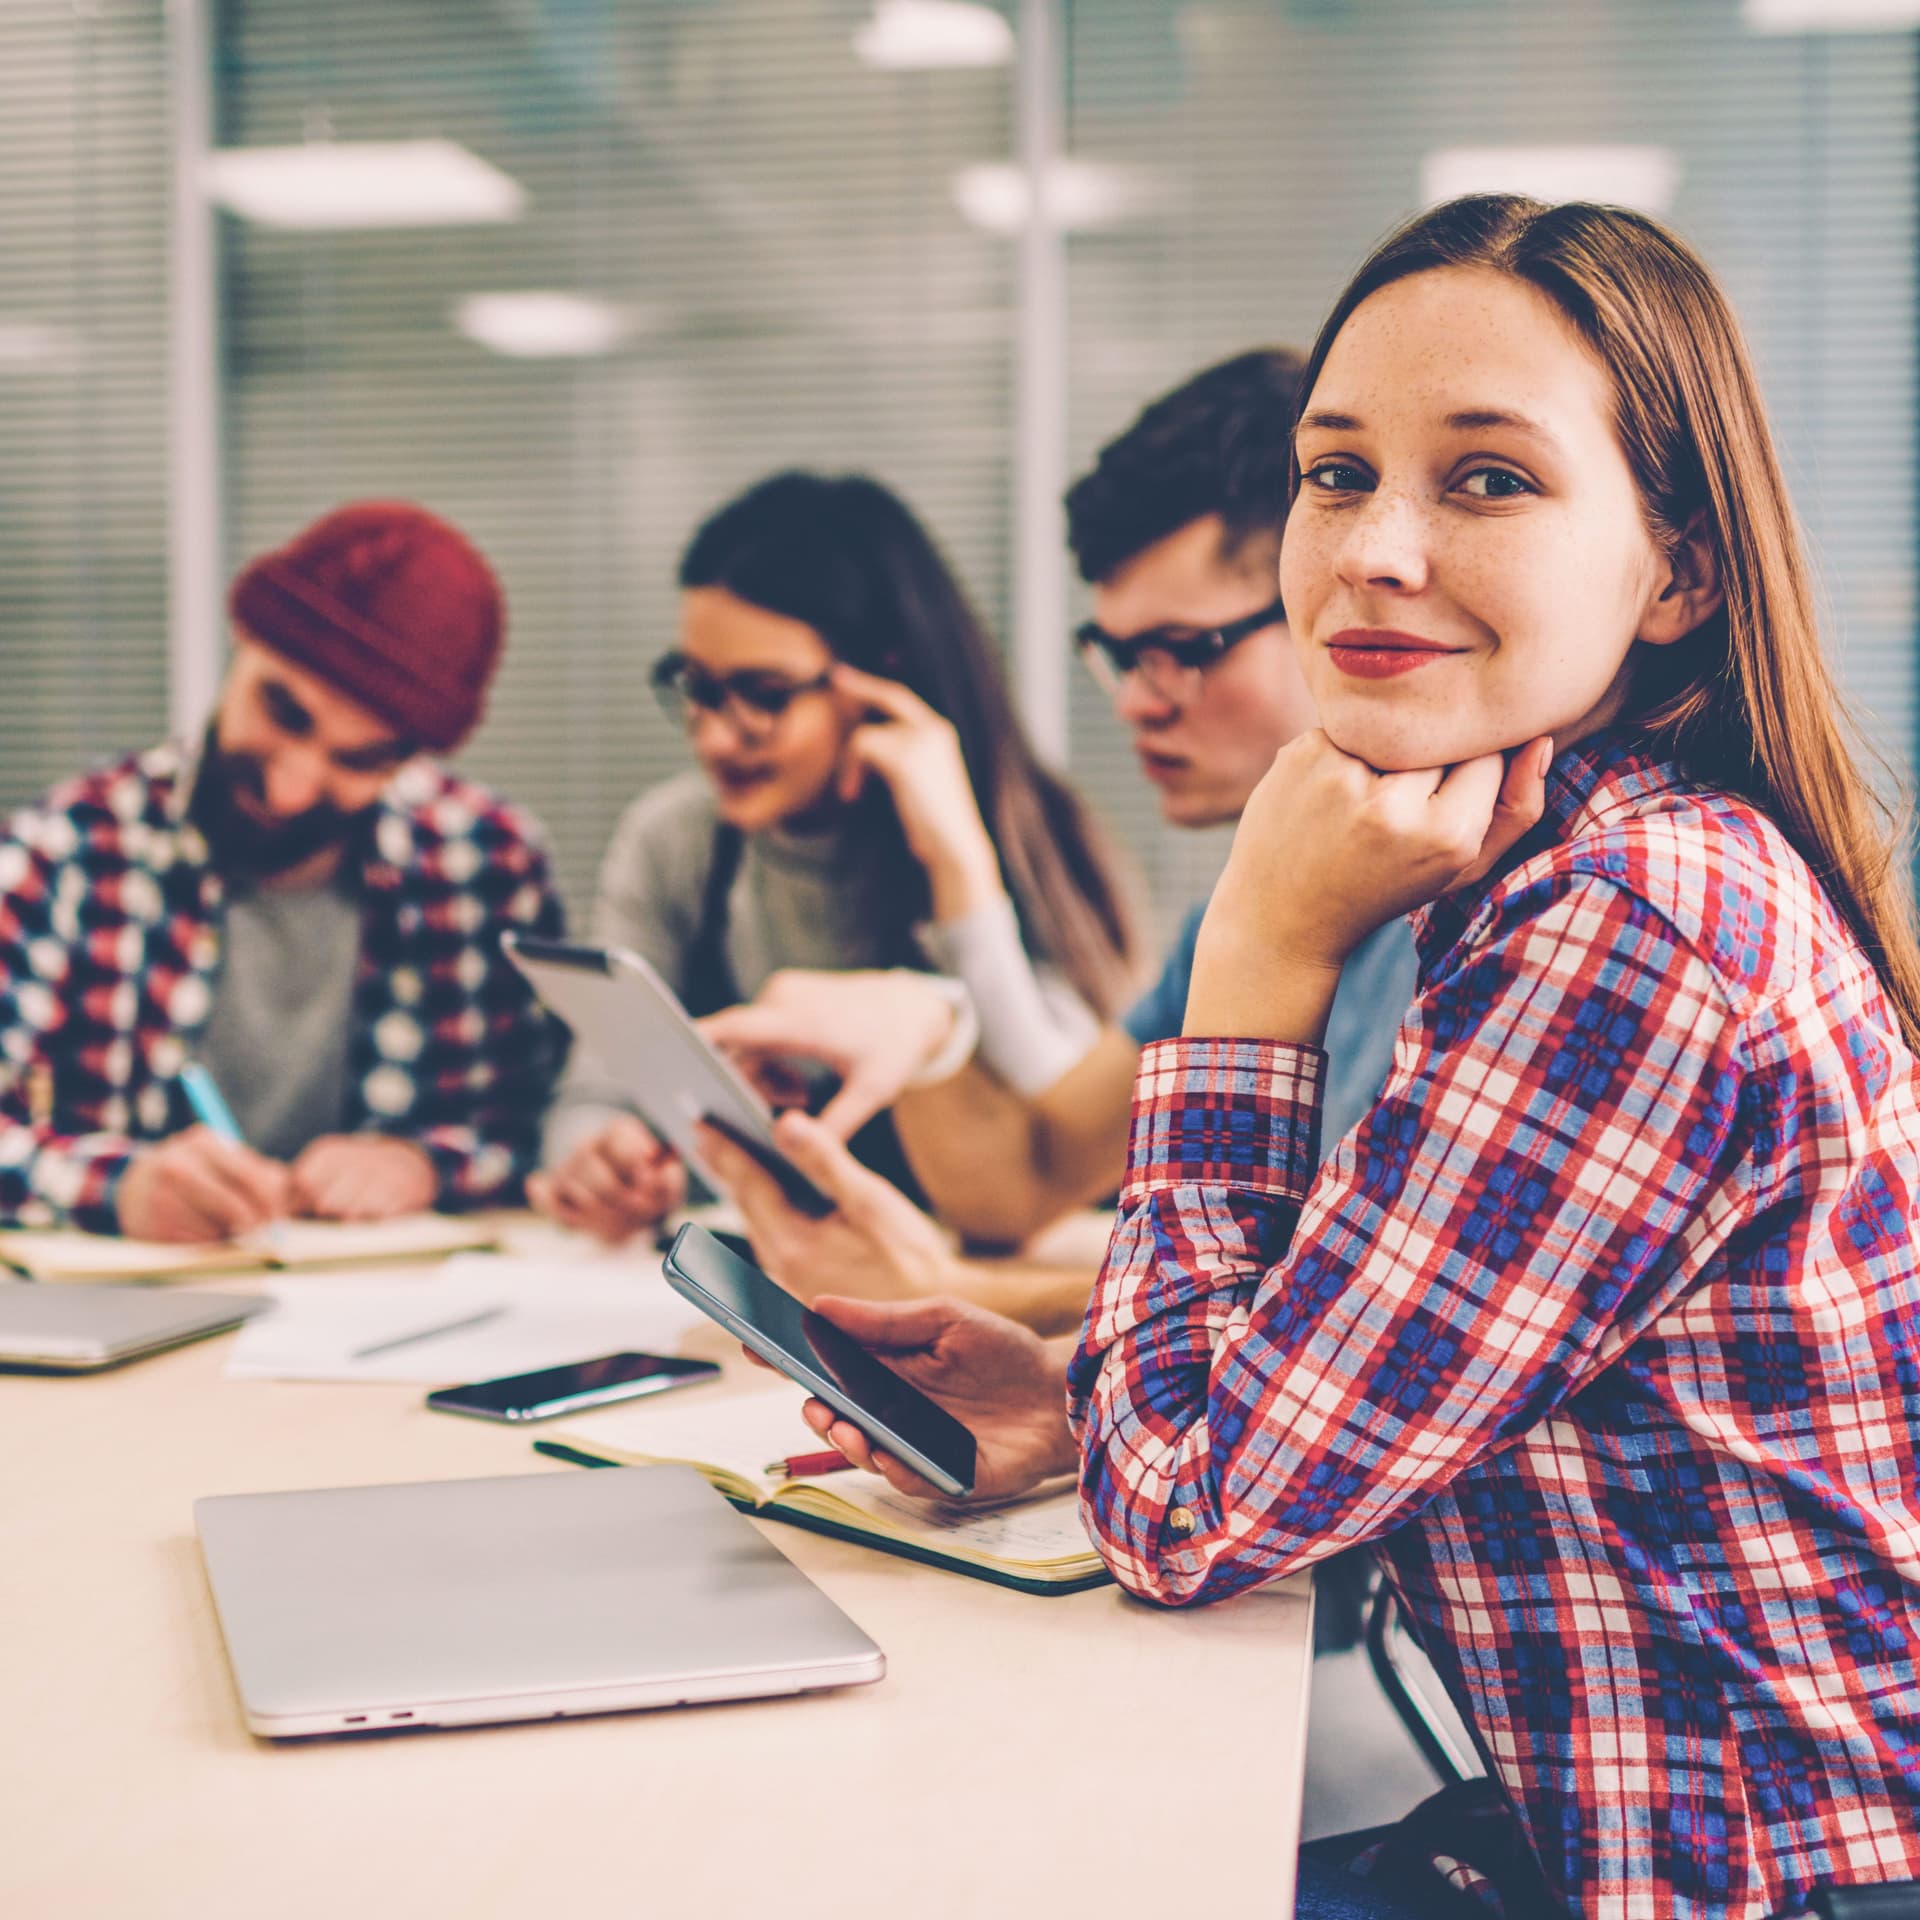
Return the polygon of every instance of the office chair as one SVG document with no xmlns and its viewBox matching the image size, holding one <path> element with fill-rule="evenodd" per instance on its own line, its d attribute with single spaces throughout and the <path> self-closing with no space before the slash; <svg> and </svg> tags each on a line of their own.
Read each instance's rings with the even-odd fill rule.
<svg viewBox="0 0 1920 1920">
<path fill-rule="evenodd" d="M 1444 1721 L 1427 1703 L 1427 1691 L 1438 1684 L 1401 1609 L 1397 1593 L 1384 1577 L 1377 1576 L 1368 1616 L 1366 1642 L 1372 1671 L 1410 1738 L 1446 1786 L 1458 1786 L 1482 1772 L 1474 1756 L 1464 1753 Z M 1776 1915 L 1774 1920 L 1920 1920 L 1920 1883 L 1906 1881 L 1881 1885 L 1818 1889 L 1800 1905 Z"/>
<path fill-rule="evenodd" d="M 1442 1718 L 1427 1704 L 1426 1689 L 1438 1689 L 1438 1681 L 1415 1640 L 1392 1583 L 1376 1572 L 1366 1631 L 1367 1655 L 1378 1683 L 1412 1741 L 1444 1785 L 1456 1786 L 1484 1772 L 1476 1756 L 1464 1751 Z"/>
</svg>

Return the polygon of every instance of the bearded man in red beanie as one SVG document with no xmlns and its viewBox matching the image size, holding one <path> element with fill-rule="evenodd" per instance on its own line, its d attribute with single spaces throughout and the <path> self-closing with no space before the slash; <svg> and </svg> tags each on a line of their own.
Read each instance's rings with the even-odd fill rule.
<svg viewBox="0 0 1920 1920">
<path fill-rule="evenodd" d="M 456 529 L 414 505 L 365 502 L 340 509 L 242 571 L 230 596 L 236 650 L 214 717 L 197 749 L 167 745 L 65 784 L 0 831 L 0 1224 L 63 1224 L 171 1241 L 221 1240 L 285 1215 L 356 1219 L 513 1200 L 537 1157 L 539 1129 L 565 1046 L 500 950 L 503 932 L 558 933 L 562 915 L 535 827 L 525 815 L 423 757 L 457 748 L 478 722 L 502 646 L 502 595 L 487 564 Z M 180 1078 L 190 1061 L 205 1067 L 233 1110 L 244 1145 L 197 1124 Z"/>
</svg>

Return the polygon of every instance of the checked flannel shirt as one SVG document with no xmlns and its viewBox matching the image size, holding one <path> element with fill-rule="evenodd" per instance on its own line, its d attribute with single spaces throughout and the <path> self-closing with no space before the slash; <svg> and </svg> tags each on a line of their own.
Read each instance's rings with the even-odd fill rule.
<svg viewBox="0 0 1920 1920">
<path fill-rule="evenodd" d="M 1421 915 L 1421 984 L 1381 1099 L 1315 1175 L 1322 1055 L 1310 1048 L 1232 1039 L 1172 1039 L 1143 1053 L 1119 1220 L 1070 1376 L 1086 1521 L 1124 1585 L 1172 1605 L 1215 1598 L 1377 1539 L 1425 1644 L 1525 1825 L 1550 1883 L 1581 1920 L 1678 1915 L 1760 1920 L 1814 1885 L 1920 1877 L 1920 1254 L 1920 1123 L 1915 1064 L 1871 967 L 1779 830 L 1751 806 L 1691 787 L 1613 734 L 1564 755 L 1550 777 L 1547 816 L 1503 872 Z"/>
<path fill-rule="evenodd" d="M 226 887 L 187 811 L 196 758 L 171 744 L 67 782 L 0 829 L 0 1224 L 63 1224 L 114 1232 L 117 1183 L 138 1146 L 193 1124 L 178 1076 L 213 1005 Z M 414 1140 L 434 1159 L 443 1208 L 510 1202 L 537 1161 L 541 1122 L 564 1054 L 564 1033 L 541 1012 L 498 944 L 510 927 L 552 936 L 563 924 L 546 857 L 529 818 L 479 787 L 417 760 L 382 795 L 356 879 L 363 910 L 345 1131 L 372 1130 Z"/>
</svg>

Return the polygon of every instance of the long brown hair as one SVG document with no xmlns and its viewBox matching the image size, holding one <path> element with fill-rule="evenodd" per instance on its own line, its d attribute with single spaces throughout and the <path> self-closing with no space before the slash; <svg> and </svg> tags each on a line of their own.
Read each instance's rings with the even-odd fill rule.
<svg viewBox="0 0 1920 1920">
<path fill-rule="evenodd" d="M 897 493 L 868 476 L 786 471 L 766 478 L 718 509 L 700 526 L 681 558 L 681 587 L 721 586 L 748 602 L 813 626 L 838 660 L 906 685 L 955 726 L 977 806 L 992 837 L 1029 951 L 1053 965 L 1097 1014 L 1114 1018 L 1139 985 L 1132 870 L 1074 788 L 1040 762 L 1019 722 L 987 631 L 928 531 Z M 901 947 L 931 908 L 926 875 L 909 852 L 891 805 L 872 815 L 874 865 L 888 873 Z"/>
<path fill-rule="evenodd" d="M 1369 295 L 1409 275 L 1449 266 L 1489 268 L 1529 283 L 1551 299 L 1609 371 L 1616 396 L 1616 428 L 1654 538 L 1671 554 L 1691 530 L 1711 544 L 1724 605 L 1677 647 L 1639 650 L 1631 721 L 1693 780 L 1742 796 L 1768 813 L 1809 863 L 1876 969 L 1911 1049 L 1920 1053 L 1920 956 L 1901 825 L 1859 770 L 1860 736 L 1844 710 L 1821 645 L 1807 563 L 1748 354 L 1728 300 L 1702 261 L 1658 223 L 1631 211 L 1581 202 L 1550 206 L 1519 196 L 1483 195 L 1454 200 L 1418 216 L 1380 245 L 1342 293 L 1308 357 L 1301 394 L 1310 395 L 1341 326 Z"/>
</svg>

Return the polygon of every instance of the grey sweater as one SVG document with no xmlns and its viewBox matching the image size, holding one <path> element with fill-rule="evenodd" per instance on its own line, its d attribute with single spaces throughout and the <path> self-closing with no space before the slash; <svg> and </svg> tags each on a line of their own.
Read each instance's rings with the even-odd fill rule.
<svg viewBox="0 0 1920 1920">
<path fill-rule="evenodd" d="M 883 929 L 899 925 L 897 904 L 888 902 L 864 845 L 839 824 L 806 835 L 779 828 L 747 836 L 728 897 L 726 955 L 738 992 L 749 1000 L 780 967 L 854 969 L 920 963 L 912 942 L 888 941 Z M 596 942 L 626 946 L 643 956 L 684 1000 L 691 996 L 688 969 L 704 903 L 718 825 L 716 803 L 704 775 L 693 770 L 643 794 L 623 813 L 602 866 L 593 923 Z"/>
<path fill-rule="evenodd" d="M 1058 1072 L 1078 1058 L 1099 1027 L 1092 1013 L 1055 974 L 1036 973 L 1021 947 L 1015 916 L 1004 903 L 952 928 L 904 942 L 885 931 L 898 925 L 898 905 L 888 901 L 862 835 L 839 823 L 815 834 L 773 829 L 746 837 L 728 899 L 725 951 L 735 987 L 749 1000 L 781 968 L 836 970 L 935 965 L 948 967 L 968 985 L 987 1025 L 998 1002 L 1023 1015 L 1019 1030 L 1030 1037 L 1039 1021 L 1048 1073 Z M 626 946 L 646 959 L 684 1000 L 690 997 L 689 967 L 698 934 L 719 820 L 712 790 L 697 769 L 646 792 L 624 812 L 603 862 L 593 922 L 596 942 Z M 631 1105 L 590 1059 L 576 1055 L 547 1129 L 546 1158 L 552 1164 Z"/>
</svg>

